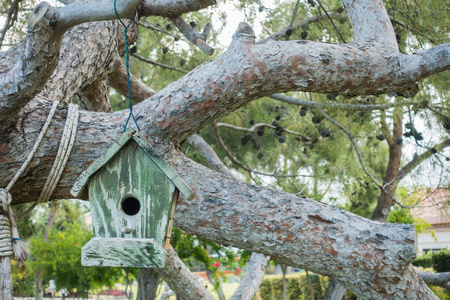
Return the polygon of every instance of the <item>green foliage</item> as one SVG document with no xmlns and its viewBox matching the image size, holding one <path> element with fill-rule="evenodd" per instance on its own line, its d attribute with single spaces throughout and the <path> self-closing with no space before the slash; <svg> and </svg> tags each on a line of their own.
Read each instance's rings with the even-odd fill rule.
<svg viewBox="0 0 450 300">
<path fill-rule="evenodd" d="M 42 277 L 44 282 L 54 279 L 57 285 L 57 289 L 64 288 L 68 290 L 76 289 L 78 293 L 83 293 L 89 290 L 105 286 L 111 286 L 119 280 L 122 276 L 122 271 L 117 268 L 91 267 L 83 267 L 81 264 L 81 247 L 92 238 L 92 233 L 83 230 L 82 226 L 78 223 L 74 223 L 70 225 L 63 223 L 61 225 L 64 230 L 60 231 L 53 230 L 48 237 L 48 242 L 43 242 L 41 238 L 32 238 L 30 248 L 31 256 L 29 260 L 29 265 L 35 270 L 42 270 Z"/>
<path fill-rule="evenodd" d="M 436 272 L 450 272 L 450 250 L 442 250 L 438 252 L 431 252 L 424 254 L 421 256 L 416 258 L 412 263 L 413 265 L 418 267 L 429 268 L 433 267 Z"/>
<path fill-rule="evenodd" d="M 288 300 L 292 300 L 296 299 L 303 300 L 310 300 L 310 295 L 309 288 L 305 272 L 297 274 L 286 275 L 286 294 Z M 265 276 L 259 290 L 261 300 L 282 300 L 282 278 L 281 274 L 276 276 Z M 313 287 L 314 299 L 321 300 L 328 284 L 327 279 L 319 275 L 310 273 L 311 282 Z"/>
<path fill-rule="evenodd" d="M 412 264 L 417 267 L 429 268 L 433 266 L 432 257 L 432 253 L 426 253 L 428 254 L 423 254 L 423 255 L 418 257 L 412 261 Z"/>
<path fill-rule="evenodd" d="M 32 297 L 34 294 L 34 273 L 25 265 L 20 266 L 16 261 L 12 260 L 11 263 L 13 287 L 14 295 L 22 297 Z"/>
<path fill-rule="evenodd" d="M 432 255 L 432 259 L 433 269 L 437 272 L 449 272 L 450 270 L 450 250 L 441 250 L 440 252 L 434 253 Z"/>
<path fill-rule="evenodd" d="M 231 248 L 222 246 L 216 243 L 198 238 L 188 234 L 179 229 L 174 228 L 172 234 L 171 243 L 178 255 L 188 267 L 192 270 L 202 271 L 207 270 L 211 271 L 213 279 L 218 279 L 218 275 L 225 269 L 231 269 L 235 270 L 237 267 L 241 268 L 244 266 L 250 255 L 250 251 L 240 250 L 236 252 Z M 220 285 L 220 280 L 214 280 L 214 288 L 217 289 Z M 226 280 L 226 277 L 222 272 L 221 279 Z"/>
</svg>

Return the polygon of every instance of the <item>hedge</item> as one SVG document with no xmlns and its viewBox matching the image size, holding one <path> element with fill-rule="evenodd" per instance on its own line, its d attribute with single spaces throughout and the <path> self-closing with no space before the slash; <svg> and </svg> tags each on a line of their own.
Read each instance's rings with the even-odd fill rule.
<svg viewBox="0 0 450 300">
<path fill-rule="evenodd" d="M 412 263 L 414 266 L 418 267 L 420 266 L 424 268 L 428 268 L 433 267 L 433 269 L 437 272 L 446 272 L 450 271 L 450 250 L 441 250 L 443 251 L 425 254 L 415 259 Z"/>
<path fill-rule="evenodd" d="M 309 300 L 310 298 L 309 289 L 305 272 L 296 274 L 286 276 L 286 295 L 288 300 Z M 260 287 L 259 292 L 261 300 L 282 300 L 282 275 L 276 276 L 265 276 L 265 277 Z M 318 300 L 322 298 L 328 284 L 328 278 L 318 275 L 310 273 L 310 277 L 313 288 L 314 298 Z"/>
<path fill-rule="evenodd" d="M 432 261 L 433 269 L 437 272 L 449 272 L 450 270 L 450 249 L 446 251 L 434 252 L 432 255 Z"/>
</svg>

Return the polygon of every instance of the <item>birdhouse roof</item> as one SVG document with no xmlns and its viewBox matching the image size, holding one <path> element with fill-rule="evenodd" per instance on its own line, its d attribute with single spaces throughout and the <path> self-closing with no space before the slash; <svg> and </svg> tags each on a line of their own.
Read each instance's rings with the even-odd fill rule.
<svg viewBox="0 0 450 300">
<path fill-rule="evenodd" d="M 132 140 L 138 144 L 148 157 L 159 169 L 180 191 L 187 200 L 193 200 L 194 194 L 186 184 L 166 162 L 159 155 L 141 133 L 133 129 L 129 129 L 99 158 L 92 163 L 79 177 L 75 183 L 71 191 L 72 195 L 80 199 L 88 199 L 88 194 L 87 187 L 91 178 L 98 172 L 124 147 Z"/>
</svg>

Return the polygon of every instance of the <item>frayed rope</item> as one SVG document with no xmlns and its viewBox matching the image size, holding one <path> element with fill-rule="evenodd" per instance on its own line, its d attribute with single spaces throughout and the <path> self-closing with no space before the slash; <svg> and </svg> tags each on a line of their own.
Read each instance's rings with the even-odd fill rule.
<svg viewBox="0 0 450 300">
<path fill-rule="evenodd" d="M 17 228 L 16 219 L 10 204 L 12 200 L 11 195 L 4 189 L 0 189 L 0 202 L 2 206 L 3 214 L 0 214 L 0 255 L 1 257 L 13 255 L 15 260 L 16 260 L 22 265 L 26 261 L 29 251 L 26 243 L 20 239 L 19 234 Z"/>
</svg>

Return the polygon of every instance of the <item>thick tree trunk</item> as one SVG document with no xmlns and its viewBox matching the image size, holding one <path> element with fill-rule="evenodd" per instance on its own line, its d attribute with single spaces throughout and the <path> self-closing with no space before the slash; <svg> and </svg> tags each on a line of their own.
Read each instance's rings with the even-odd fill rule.
<svg viewBox="0 0 450 300">
<path fill-rule="evenodd" d="M 398 184 L 401 179 L 398 175 L 400 174 L 402 147 L 403 128 L 402 123 L 402 107 L 394 107 L 394 118 L 392 134 L 385 128 L 386 140 L 389 146 L 389 159 L 385 175 L 383 178 L 383 189 L 377 202 L 377 206 L 372 215 L 372 219 L 379 221 L 385 221 L 387 218 L 393 204 L 393 200 Z"/>
<path fill-rule="evenodd" d="M 66 105 L 71 102 L 74 96 L 78 93 L 86 89 L 96 82 L 100 82 L 112 72 L 114 63 L 118 55 L 118 50 L 122 44 L 120 40 L 123 35 L 123 31 L 118 21 L 104 21 L 103 22 L 87 23 L 79 25 L 69 30 L 64 36 L 57 66 L 50 78 L 43 88 L 39 93 L 49 99 L 58 100 Z M 132 33 L 130 29 L 130 36 L 135 37 Z"/>
<path fill-rule="evenodd" d="M 138 291 L 136 300 L 155 300 L 157 295 L 158 287 L 161 282 L 159 277 L 154 270 L 150 269 L 140 269 L 140 273 L 138 281 Z"/>
<path fill-rule="evenodd" d="M 87 87 L 80 93 L 78 93 L 79 107 L 83 110 L 103 112 L 113 112 L 109 99 L 109 88 L 107 84 L 106 80 L 101 79 L 96 81 Z"/>
</svg>

